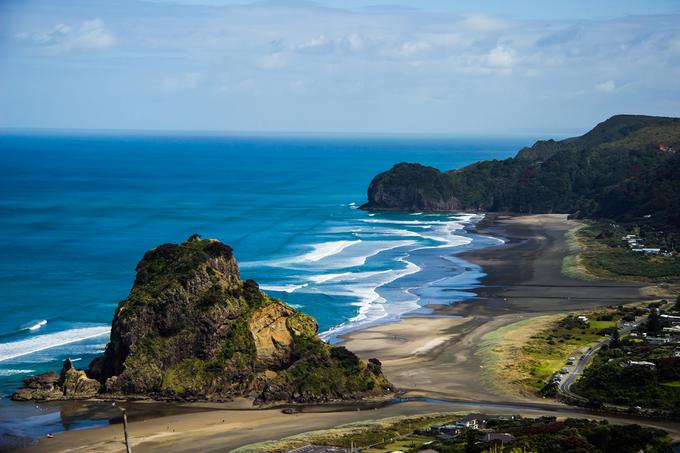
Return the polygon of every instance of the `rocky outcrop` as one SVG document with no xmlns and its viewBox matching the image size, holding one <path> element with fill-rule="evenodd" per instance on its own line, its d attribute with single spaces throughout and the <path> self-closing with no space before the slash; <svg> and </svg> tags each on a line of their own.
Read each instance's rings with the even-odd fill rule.
<svg viewBox="0 0 680 453">
<path fill-rule="evenodd" d="M 24 386 L 12 396 L 14 400 L 49 400 L 72 399 L 84 399 L 96 396 L 102 385 L 96 380 L 88 377 L 85 371 L 74 368 L 70 359 L 66 359 L 59 374 L 55 372 L 49 372 L 39 375 L 30 377 L 24 380 Z"/>
<path fill-rule="evenodd" d="M 401 163 L 396 165 L 390 170 L 375 176 L 368 189 L 368 202 L 360 207 L 363 209 L 378 210 L 445 212 L 459 210 L 463 207 L 454 194 L 454 189 L 448 176 L 435 168 L 413 163 Z"/>
<path fill-rule="evenodd" d="M 242 281 L 231 248 L 216 240 L 204 240 L 195 235 L 182 244 L 165 244 L 147 252 L 137 266 L 137 275 L 129 297 L 119 304 L 113 320 L 110 340 L 103 355 L 92 361 L 88 370 L 77 370 L 66 362 L 60 376 L 53 373 L 27 379 L 24 387 L 14 395 L 18 399 L 48 399 L 93 396 L 142 396 L 158 399 L 227 400 L 237 396 L 251 397 L 261 402 L 284 401 L 324 401 L 382 395 L 392 390 L 376 362 L 365 362 L 343 348 L 333 347 L 318 339 L 316 320 L 263 293 L 253 280 Z"/>
</svg>

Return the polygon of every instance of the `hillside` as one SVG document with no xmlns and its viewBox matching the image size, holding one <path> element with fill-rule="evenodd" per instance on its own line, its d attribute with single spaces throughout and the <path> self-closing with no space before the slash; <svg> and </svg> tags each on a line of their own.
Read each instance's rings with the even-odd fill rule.
<svg viewBox="0 0 680 453">
<path fill-rule="evenodd" d="M 470 211 L 506 211 L 518 213 L 566 213 L 593 218 L 605 217 L 627 222 L 651 214 L 657 224 L 680 225 L 680 157 L 676 151 L 680 148 L 680 118 L 673 118 L 630 115 L 617 115 L 599 124 L 583 136 L 557 141 L 538 141 L 532 147 L 521 149 L 514 158 L 479 162 L 461 169 L 445 172 L 413 163 L 401 163 L 375 177 L 368 188 L 368 202 L 361 207 L 370 210 L 395 210 L 441 212 L 457 210 Z"/>
<path fill-rule="evenodd" d="M 382 374 L 380 362 L 374 359 L 365 362 L 343 347 L 332 347 L 318 338 L 316 320 L 263 293 L 253 280 L 242 281 L 231 248 L 216 240 L 204 240 L 195 235 L 182 244 L 163 244 L 147 252 L 137 266 L 136 279 L 128 297 L 119 304 L 113 320 L 110 341 L 103 355 L 93 360 L 87 370 L 76 370 L 67 359 L 60 374 L 53 372 L 27 378 L 23 387 L 14 395 L 14 399 L 69 399 L 99 396 L 139 396 L 157 399 L 195 399 L 220 401 L 239 396 L 250 397 L 259 402 L 287 401 L 300 402 L 350 400 L 389 393 L 390 385 Z"/>
</svg>

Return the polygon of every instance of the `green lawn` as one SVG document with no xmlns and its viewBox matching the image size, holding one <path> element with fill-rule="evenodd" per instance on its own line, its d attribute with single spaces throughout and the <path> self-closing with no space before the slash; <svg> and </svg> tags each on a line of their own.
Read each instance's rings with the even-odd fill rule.
<svg viewBox="0 0 680 453">
<path fill-rule="evenodd" d="M 616 321 L 603 321 L 591 320 L 589 324 L 591 328 L 601 330 L 599 329 L 603 329 L 613 327 L 618 327 L 619 323 Z"/>
<path fill-rule="evenodd" d="M 363 452 L 370 453 L 381 453 L 395 451 L 407 451 L 413 448 L 418 448 L 428 441 L 432 441 L 434 438 L 424 436 L 412 435 L 398 440 L 394 442 L 388 442 L 373 448 L 362 450 Z"/>
</svg>

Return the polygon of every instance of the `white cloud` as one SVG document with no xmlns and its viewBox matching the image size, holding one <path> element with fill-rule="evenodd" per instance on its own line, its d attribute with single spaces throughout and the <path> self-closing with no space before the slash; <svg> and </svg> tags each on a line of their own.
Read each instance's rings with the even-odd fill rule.
<svg viewBox="0 0 680 453">
<path fill-rule="evenodd" d="M 333 43 L 322 34 L 317 36 L 313 37 L 298 44 L 292 46 L 293 50 L 301 52 L 321 52 L 326 51 L 332 49 Z"/>
<path fill-rule="evenodd" d="M 496 17 L 485 14 L 467 14 L 459 24 L 459 25 L 466 29 L 484 32 L 496 31 L 505 27 L 505 22 Z"/>
<path fill-rule="evenodd" d="M 487 54 L 485 60 L 487 65 L 495 67 L 508 67 L 512 66 L 515 61 L 515 56 L 516 52 L 512 48 L 508 48 L 501 45 L 498 45 Z"/>
<path fill-rule="evenodd" d="M 288 63 L 288 56 L 283 52 L 274 52 L 257 58 L 255 62 L 257 67 L 261 69 L 268 70 L 280 69 L 285 67 Z"/>
<path fill-rule="evenodd" d="M 606 93 L 611 93 L 616 92 L 618 88 L 616 82 L 613 80 L 607 80 L 607 81 L 600 83 L 595 86 L 595 90 L 599 92 Z"/>
<path fill-rule="evenodd" d="M 43 48 L 47 53 L 55 54 L 73 51 L 99 51 L 108 49 L 116 45 L 117 41 L 116 37 L 107 28 L 101 19 L 84 20 L 79 26 L 75 27 L 64 24 L 58 24 L 46 32 L 26 33 L 21 33 L 17 37 L 20 42 L 28 43 Z"/>
<path fill-rule="evenodd" d="M 233 2 L 228 6 L 200 6 L 198 0 L 192 7 L 132 1 L 107 16 L 93 2 L 81 1 L 56 13 L 53 8 L 20 9 L 0 38 L 1 79 L 10 80 L 14 91 L 30 97 L 38 84 L 55 83 L 49 95 L 56 100 L 66 99 L 65 86 L 101 103 L 103 111 L 123 97 L 113 93 L 133 94 L 140 112 L 153 112 L 157 104 L 146 105 L 149 81 L 155 81 L 155 91 L 217 93 L 230 96 L 233 102 L 210 102 L 209 97 L 184 95 L 182 102 L 202 102 L 211 109 L 199 109 L 207 122 L 215 118 L 232 118 L 231 127 L 246 129 L 262 127 L 255 119 L 266 115 L 271 126 L 305 129 L 401 128 L 419 130 L 475 127 L 490 110 L 500 117 L 539 124 L 572 122 L 591 112 L 640 111 L 663 114 L 677 112 L 680 107 L 680 15 L 595 18 L 588 20 L 536 18 L 531 14 L 500 12 L 496 14 L 460 14 L 461 6 L 435 13 L 422 11 L 419 5 L 411 9 L 328 7 L 326 2 Z M 114 47 L 115 53 L 98 52 L 95 58 L 84 60 L 81 54 Z M 26 57 L 52 53 L 64 58 L 31 59 Z M 238 113 L 246 105 L 253 110 L 249 116 Z M 114 124 L 128 117 L 110 115 Z M 292 105 L 299 106 L 299 115 L 290 115 Z M 546 108 L 559 102 L 561 109 Z M 24 30 L 19 41 L 11 39 Z"/>
<path fill-rule="evenodd" d="M 204 79 L 201 73 L 194 72 L 188 73 L 179 76 L 167 77 L 161 82 L 161 89 L 166 92 L 175 93 L 190 91 L 197 89 Z"/>
</svg>

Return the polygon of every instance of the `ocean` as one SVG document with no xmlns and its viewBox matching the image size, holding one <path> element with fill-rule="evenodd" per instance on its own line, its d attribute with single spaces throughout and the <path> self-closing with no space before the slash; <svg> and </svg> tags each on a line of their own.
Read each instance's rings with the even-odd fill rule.
<svg viewBox="0 0 680 453">
<path fill-rule="evenodd" d="M 216 238 L 232 246 L 243 277 L 257 280 L 263 290 L 318 319 L 322 337 L 334 343 L 341 334 L 361 326 L 394 320 L 407 313 L 423 311 L 428 303 L 448 304 L 474 296 L 468 291 L 478 285 L 484 270 L 455 256 L 461 251 L 498 244 L 501 239 L 480 236 L 467 231 L 481 216 L 469 214 L 371 213 L 357 209 L 366 199 L 366 190 L 373 176 L 401 161 L 418 162 L 445 170 L 457 168 L 479 160 L 508 158 L 537 137 L 502 138 L 277 136 L 170 133 L 99 133 L 2 131 L 0 135 L 1 170 L 0 187 L 0 413 L 0 432 L 26 434 L 45 421 L 53 432 L 64 428 L 54 416 L 43 418 L 27 405 L 9 402 L 8 397 L 27 375 L 58 369 L 67 356 L 83 369 L 105 347 L 115 307 L 126 296 L 134 280 L 136 264 L 147 250 L 166 242 L 182 242 L 195 232 L 206 238 Z"/>
</svg>

